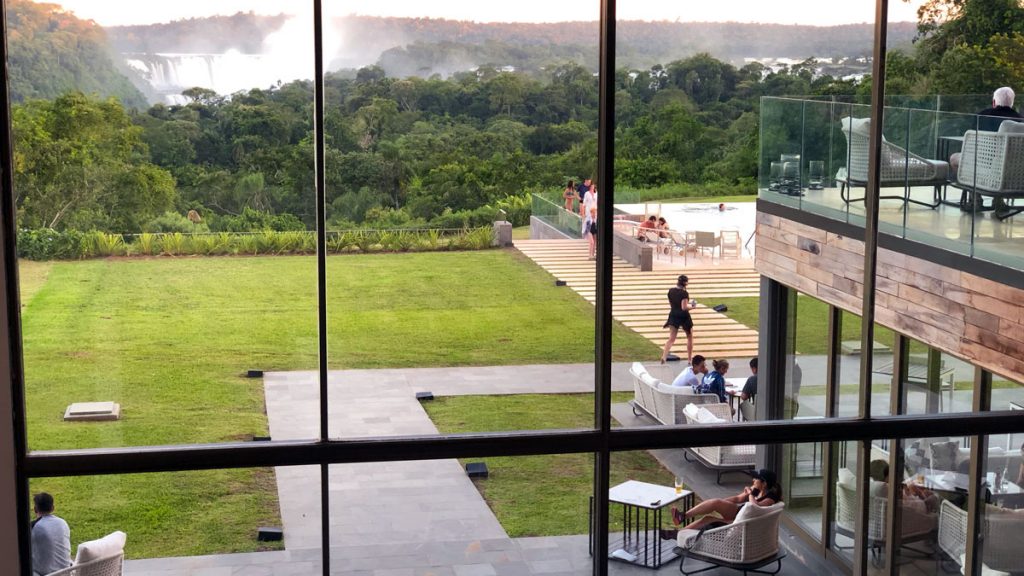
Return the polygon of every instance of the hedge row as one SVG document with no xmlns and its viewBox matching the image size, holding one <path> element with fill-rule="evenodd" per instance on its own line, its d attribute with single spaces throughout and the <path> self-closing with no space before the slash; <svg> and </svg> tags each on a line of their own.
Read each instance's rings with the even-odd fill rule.
<svg viewBox="0 0 1024 576">
<path fill-rule="evenodd" d="M 58 231 L 47 229 L 21 230 L 18 235 L 18 257 L 32 260 L 67 260 L 116 256 L 254 255 L 311 254 L 316 253 L 316 233 L 309 231 L 267 231 L 251 233 L 228 233 L 185 234 L 181 233 L 123 235 L 100 232 Z M 357 253 L 460 250 L 479 250 L 493 246 L 493 229 L 488 227 L 462 229 L 358 230 L 327 232 L 327 253 Z"/>
</svg>

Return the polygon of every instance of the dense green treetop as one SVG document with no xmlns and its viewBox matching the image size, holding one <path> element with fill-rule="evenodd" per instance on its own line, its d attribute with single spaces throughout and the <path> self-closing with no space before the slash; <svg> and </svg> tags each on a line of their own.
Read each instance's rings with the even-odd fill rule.
<svg viewBox="0 0 1024 576">
<path fill-rule="evenodd" d="M 144 97 L 118 69 L 110 51 L 104 30 L 93 21 L 80 20 L 55 4 L 36 3 L 29 0 L 7 0 L 8 36 L 8 62 L 10 74 L 10 96 L 15 103 L 34 98 L 51 99 L 72 90 L 96 94 L 102 97 L 113 96 L 130 108 L 145 108 L 147 103 Z"/>
</svg>

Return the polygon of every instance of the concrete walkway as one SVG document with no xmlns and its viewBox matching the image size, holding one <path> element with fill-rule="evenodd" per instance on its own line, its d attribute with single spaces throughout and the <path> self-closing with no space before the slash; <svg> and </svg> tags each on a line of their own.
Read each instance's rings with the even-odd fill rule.
<svg viewBox="0 0 1024 576">
<path fill-rule="evenodd" d="M 750 260 L 720 261 L 716 264 L 700 261 L 687 266 L 643 272 L 616 257 L 613 264 L 613 317 L 661 348 L 668 336 L 668 330 L 663 327 L 669 310 L 666 294 L 668 289 L 675 285 L 679 273 L 689 276 L 688 290 L 692 298 L 698 300 L 698 307 L 692 311 L 694 323 L 694 353 L 713 358 L 732 357 L 747 358 L 757 356 L 758 336 L 757 332 L 712 309 L 718 299 L 759 296 L 759 277 Z M 596 301 L 596 280 L 594 263 L 586 258 L 586 243 L 580 240 L 517 240 L 514 246 L 593 305 Z M 680 337 L 673 348 L 675 354 L 685 357 L 686 346 L 685 337 Z"/>
<path fill-rule="evenodd" d="M 480 494 L 455 460 L 427 460 L 411 462 L 333 465 L 330 470 L 331 574 L 350 576 L 522 576 L 559 574 L 585 576 L 593 571 L 586 535 L 531 538 L 509 538 Z M 589 364 L 560 365 L 335 371 L 330 373 L 331 436 L 351 438 L 381 435 L 430 434 L 438 432 L 415 397 L 415 392 L 428 390 L 441 395 L 591 392 L 593 388 L 593 366 Z M 126 561 L 125 573 L 131 576 L 219 576 L 244 575 L 289 576 L 320 572 L 320 488 L 319 467 L 276 467 L 281 515 L 286 538 L 284 551 Z M 276 440 L 308 438 L 316 435 L 318 406 L 315 372 L 266 373 L 266 402 L 271 435 Z M 688 477 L 703 498 L 733 489 L 732 485 L 716 486 L 701 477 L 702 468 L 682 461 L 678 449 L 654 452 L 675 475 L 696 474 Z M 613 390 L 632 390 L 627 363 L 613 365 Z M 624 404 L 615 406 L 614 415 L 627 426 L 647 424 Z M 618 563 L 610 563 L 611 574 L 640 575 L 650 571 Z M 786 573 L 799 575 L 816 573 L 795 561 L 787 562 Z M 677 570 L 677 563 L 666 564 L 659 572 L 669 574 Z M 799 543 L 786 536 L 786 546 Z M 658 367 L 667 373 L 679 368 Z"/>
</svg>

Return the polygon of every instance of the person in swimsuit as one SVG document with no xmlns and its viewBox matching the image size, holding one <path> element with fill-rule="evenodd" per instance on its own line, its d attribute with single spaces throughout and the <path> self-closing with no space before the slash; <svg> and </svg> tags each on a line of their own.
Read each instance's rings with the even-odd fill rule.
<svg viewBox="0 0 1024 576">
<path fill-rule="evenodd" d="M 660 362 L 664 365 L 677 337 L 678 331 L 681 327 L 687 336 L 687 351 L 686 358 L 689 363 L 693 354 L 693 339 L 692 334 L 693 322 L 689 311 L 693 306 L 686 288 L 688 281 L 687 275 L 679 275 L 676 287 L 669 289 L 668 298 L 670 305 L 670 312 L 667 320 L 663 328 L 670 328 L 670 335 L 664 346 Z"/>
<path fill-rule="evenodd" d="M 741 508 L 746 505 L 770 506 L 782 500 L 782 490 L 773 471 L 762 469 L 746 473 L 752 475 L 752 484 L 744 488 L 742 492 L 732 497 L 705 500 L 683 513 L 673 506 L 671 510 L 673 520 L 676 525 L 682 524 L 684 519 L 699 516 L 704 516 L 686 525 L 684 529 L 698 530 L 716 524 L 725 525 L 733 522 Z M 678 530 L 660 530 L 662 539 L 676 539 Z"/>
</svg>

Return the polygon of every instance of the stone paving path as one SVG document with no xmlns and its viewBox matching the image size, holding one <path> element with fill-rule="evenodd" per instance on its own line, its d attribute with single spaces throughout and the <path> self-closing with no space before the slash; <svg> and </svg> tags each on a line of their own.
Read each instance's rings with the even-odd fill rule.
<svg viewBox="0 0 1024 576">
<path fill-rule="evenodd" d="M 333 465 L 330 470 L 331 574 L 342 576 L 481 576 L 590 575 L 593 569 L 586 535 L 510 539 L 455 459 L 409 462 Z M 590 392 L 593 388 L 593 366 L 589 364 L 558 365 L 332 371 L 330 375 L 331 435 L 345 437 L 437 433 L 415 395 L 417 391 L 430 391 L 437 395 Z M 294 576 L 319 573 L 321 568 L 319 467 L 276 467 L 286 550 L 281 551 L 125 561 L 127 576 Z M 316 372 L 266 373 L 266 403 L 271 435 L 274 440 L 309 438 L 316 434 L 318 408 Z M 702 468 L 683 463 L 678 450 L 654 452 L 675 473 L 705 474 Z M 624 391 L 633 388 L 626 363 L 613 364 L 613 390 Z M 651 571 L 611 562 L 609 572 L 617 576 L 640 576 Z M 717 496 L 734 488 L 714 485 L 711 476 L 701 481 L 694 477 L 687 480 L 705 486 L 708 495 Z M 633 416 L 626 405 L 617 405 L 614 414 L 627 425 L 649 424 Z M 786 574 L 802 575 L 816 573 L 795 562 L 789 562 Z M 657 572 L 672 575 L 679 565 L 671 562 Z M 797 541 L 787 536 L 787 545 Z M 668 372 L 670 367 L 653 367 Z"/>
<path fill-rule="evenodd" d="M 692 311 L 695 326 L 694 352 L 709 357 L 743 358 L 757 356 L 758 337 L 757 332 L 711 309 L 716 299 L 736 297 L 759 297 L 759 277 L 750 260 L 728 261 L 711 264 L 702 260 L 688 267 L 663 268 L 644 273 L 616 256 L 613 267 L 613 318 L 662 347 L 669 333 L 663 327 L 669 309 L 666 297 L 667 289 L 675 285 L 678 274 L 685 273 L 689 278 L 690 296 L 698 300 L 698 307 Z M 515 247 L 592 304 L 596 302 L 596 281 L 593 262 L 586 259 L 586 244 L 580 240 L 516 240 Z M 674 353 L 685 356 L 685 338 L 679 338 L 673 348 Z"/>
</svg>

